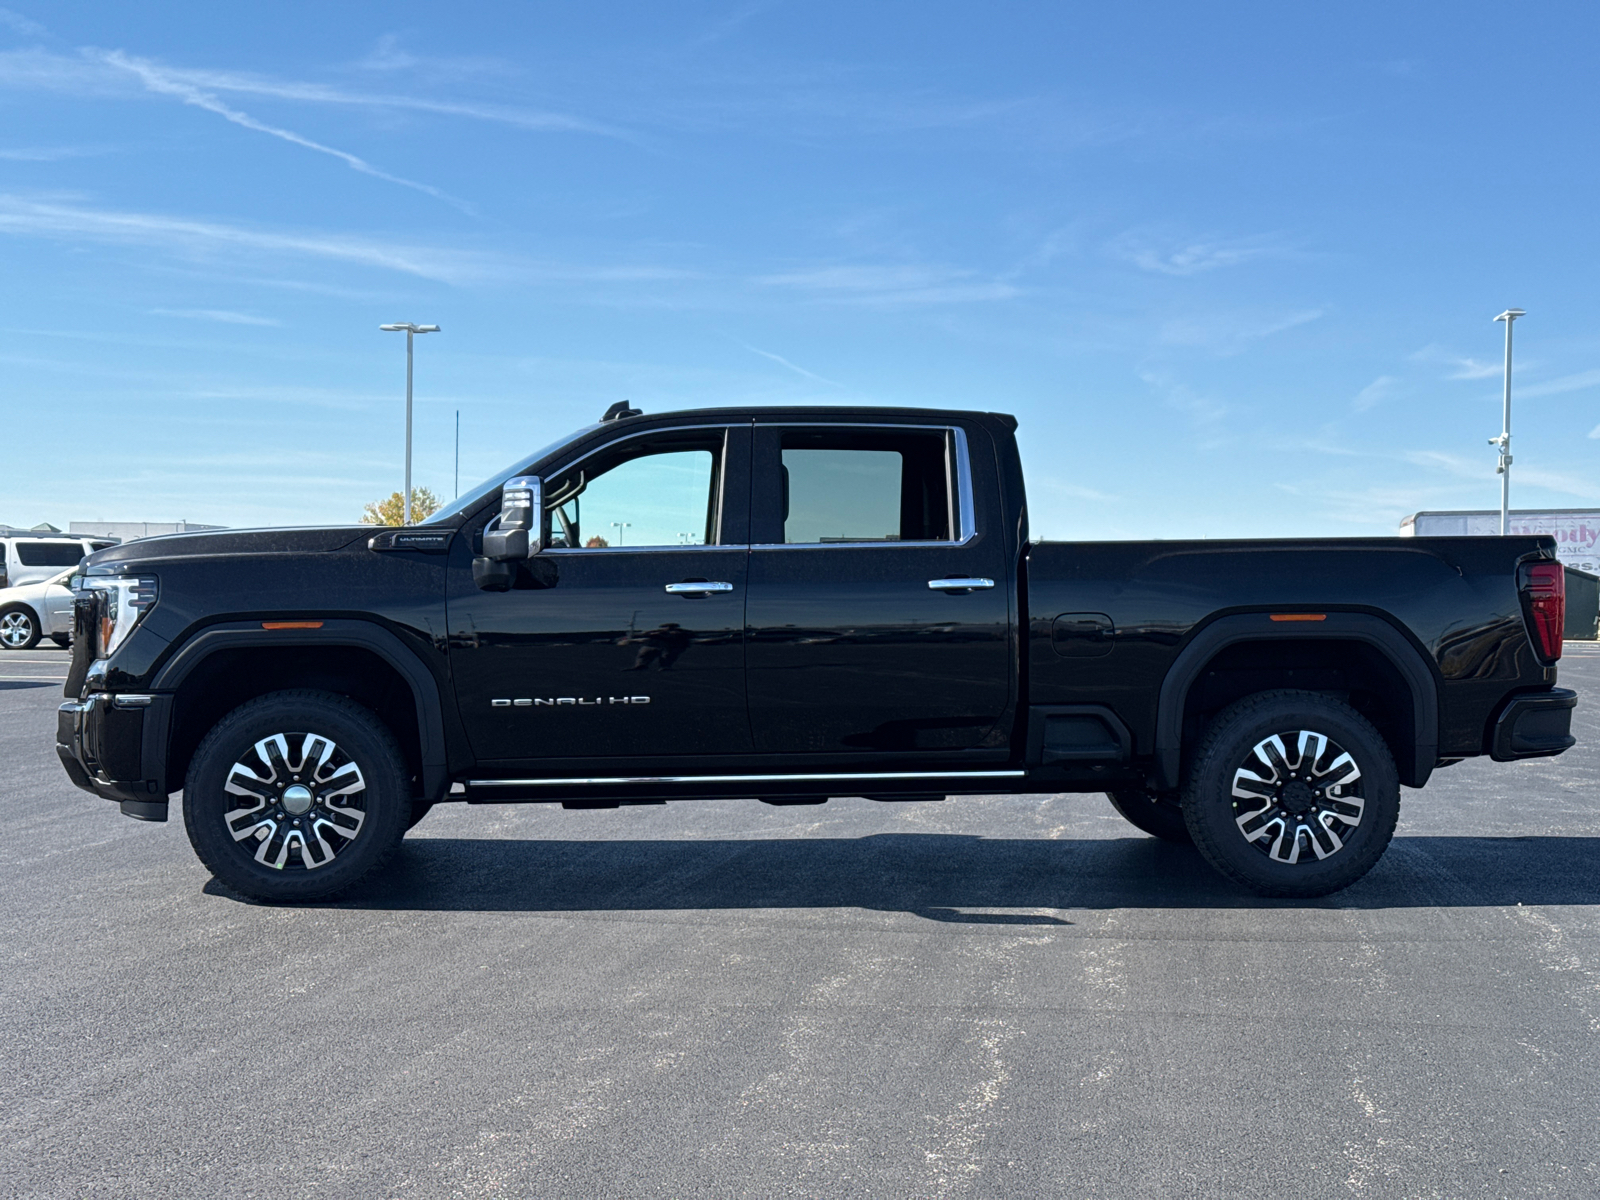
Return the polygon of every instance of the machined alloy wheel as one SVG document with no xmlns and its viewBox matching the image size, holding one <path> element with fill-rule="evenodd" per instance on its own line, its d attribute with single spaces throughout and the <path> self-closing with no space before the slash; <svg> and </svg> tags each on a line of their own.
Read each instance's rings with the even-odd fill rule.
<svg viewBox="0 0 1600 1200">
<path fill-rule="evenodd" d="M 224 819 L 234 841 L 255 845 L 254 861 L 276 869 L 316 870 L 327 866 L 360 836 L 365 817 L 366 782 L 357 763 L 329 739 L 315 733 L 275 733 L 256 742 L 250 752 L 232 766 L 223 790 L 240 798 L 240 806 L 229 811 Z"/>
<path fill-rule="evenodd" d="M 1201 855 L 1223 874 L 1260 895 L 1307 898 L 1332 893 L 1358 880 L 1378 861 L 1392 838 L 1399 814 L 1399 778 L 1387 742 L 1364 716 L 1340 700 L 1317 692 L 1282 690 L 1249 695 L 1215 716 L 1187 770 L 1181 806 L 1187 826 Z"/>
<path fill-rule="evenodd" d="M 1361 793 L 1361 772 L 1351 755 L 1327 735 L 1307 729 L 1273 734 L 1257 743 L 1245 763 L 1235 771 L 1232 785 L 1236 825 L 1246 841 L 1277 862 L 1295 864 L 1307 852 L 1322 860 L 1342 851 L 1351 832 L 1359 828 L 1366 802 Z"/>
<path fill-rule="evenodd" d="M 185 784 L 183 802 L 184 824 L 198 856 L 219 880 L 241 894 L 265 900 L 286 901 L 317 899 L 345 890 L 386 861 L 402 837 L 412 814 L 409 774 L 391 731 L 370 710 L 342 696 L 298 689 L 269 694 L 240 706 L 219 721 L 196 749 Z"/>
<path fill-rule="evenodd" d="M 0 612 L 0 646 L 8 650 L 22 650 L 34 648 L 40 638 L 39 620 L 30 610 L 20 607 L 13 607 Z"/>
</svg>

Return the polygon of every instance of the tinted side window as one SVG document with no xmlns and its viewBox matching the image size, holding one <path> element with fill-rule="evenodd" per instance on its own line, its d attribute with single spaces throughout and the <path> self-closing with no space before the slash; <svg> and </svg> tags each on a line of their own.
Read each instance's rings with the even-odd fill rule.
<svg viewBox="0 0 1600 1200">
<path fill-rule="evenodd" d="M 718 543 L 723 437 L 720 431 L 712 436 L 633 439 L 589 458 L 550 479 L 545 486 L 549 547 L 574 549 L 636 548 L 714 544 Z"/>
<path fill-rule="evenodd" d="M 798 431 L 784 431 L 781 442 L 783 541 L 790 544 L 877 541 L 942 541 L 951 539 L 950 491 L 946 434 L 941 431 Z"/>
<path fill-rule="evenodd" d="M 82 546 L 76 543 L 42 542 L 17 542 L 15 546 L 17 560 L 20 564 L 30 566 L 74 566 L 85 556 Z"/>
</svg>

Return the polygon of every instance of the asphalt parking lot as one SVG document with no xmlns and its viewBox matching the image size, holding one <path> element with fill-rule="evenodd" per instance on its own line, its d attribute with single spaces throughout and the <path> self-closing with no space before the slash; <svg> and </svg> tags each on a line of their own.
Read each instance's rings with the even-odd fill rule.
<svg viewBox="0 0 1600 1200">
<path fill-rule="evenodd" d="M 0 980 L 0 1194 L 8 1196 L 712 1196 L 1574 1196 L 1600 1193 L 1600 704 L 1578 708 L 1579 747 L 1560 759 L 1509 766 L 1474 760 L 1438 773 L 1426 792 L 1408 794 L 1397 841 L 1367 880 L 1323 902 L 1262 902 L 1232 891 L 1192 853 L 1139 835 L 1098 796 L 994 797 L 897 806 L 853 799 L 788 810 L 733 800 L 584 813 L 539 806 L 439 807 L 410 835 L 390 876 L 338 904 L 298 909 L 244 904 L 209 881 L 176 822 L 141 825 L 69 784 L 51 749 L 64 651 L 0 654 L 0 888 L 5 970 Z M 1569 648 L 1561 681 L 1588 696 L 1600 692 L 1600 653 Z"/>
</svg>

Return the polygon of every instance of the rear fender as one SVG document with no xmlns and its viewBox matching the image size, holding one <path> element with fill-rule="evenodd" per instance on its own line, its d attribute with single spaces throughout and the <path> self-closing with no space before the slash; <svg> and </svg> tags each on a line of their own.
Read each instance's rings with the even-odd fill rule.
<svg viewBox="0 0 1600 1200">
<path fill-rule="evenodd" d="M 1183 722 L 1189 690 L 1216 655 L 1226 647 L 1243 642 L 1326 640 L 1358 641 L 1376 648 L 1394 667 L 1409 687 L 1414 725 L 1410 752 L 1395 754 L 1401 782 L 1415 788 L 1424 786 L 1438 757 L 1438 685 L 1434 671 L 1420 651 L 1395 626 L 1372 614 L 1329 612 L 1318 621 L 1273 622 L 1267 612 L 1223 616 L 1198 632 L 1175 660 L 1160 687 L 1155 733 L 1155 786 L 1161 790 L 1177 789 L 1181 780 Z"/>
</svg>

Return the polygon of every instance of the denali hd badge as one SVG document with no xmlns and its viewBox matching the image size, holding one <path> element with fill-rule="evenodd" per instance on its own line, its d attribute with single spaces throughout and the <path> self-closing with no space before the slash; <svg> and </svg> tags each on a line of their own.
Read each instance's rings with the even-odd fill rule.
<svg viewBox="0 0 1600 1200">
<path fill-rule="evenodd" d="M 613 697 L 564 697 L 542 698 L 492 699 L 490 704 L 495 708 L 514 707 L 565 706 L 642 705 L 650 703 L 650 696 L 629 696 Z"/>
</svg>

